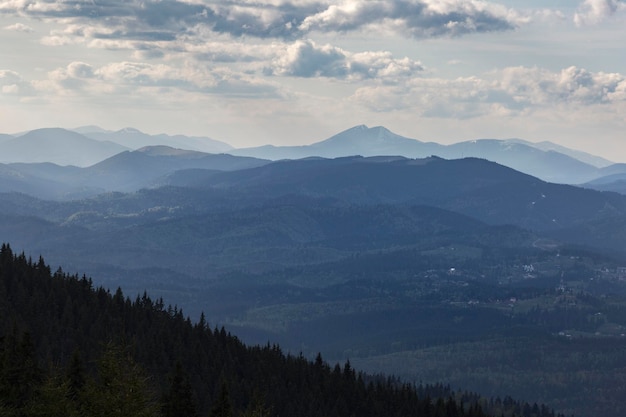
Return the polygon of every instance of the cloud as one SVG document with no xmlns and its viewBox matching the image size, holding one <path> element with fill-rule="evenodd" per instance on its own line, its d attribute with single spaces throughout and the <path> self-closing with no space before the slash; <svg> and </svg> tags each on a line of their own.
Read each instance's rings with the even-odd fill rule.
<svg viewBox="0 0 626 417">
<path fill-rule="evenodd" d="M 520 67 L 508 68 L 501 71 L 497 87 L 518 102 L 527 105 L 548 105 L 562 103 L 575 103 L 588 105 L 601 104 L 624 100 L 623 92 L 626 87 L 626 79 L 623 75 L 616 73 L 593 72 L 572 66 L 557 72 L 553 72 L 537 68 L 528 68 Z"/>
<path fill-rule="evenodd" d="M 31 85 L 26 81 L 22 78 L 20 74 L 14 71 L 8 70 L 0 70 L 0 93 L 4 95 L 27 96 L 33 94 L 33 89 Z"/>
<path fill-rule="evenodd" d="M 237 0 L 230 1 L 136 0 L 81 1 L 43 0 L 12 0 L 0 3 L 0 13 L 65 22 L 69 25 L 84 25 L 94 27 L 95 31 L 76 32 L 73 36 L 87 36 L 98 38 L 155 41 L 171 41 L 188 35 L 198 28 L 207 28 L 214 34 L 228 34 L 235 37 L 245 36 L 291 40 L 301 38 L 311 31 L 349 32 L 367 28 L 387 32 L 391 31 L 410 37 L 457 36 L 472 33 L 511 30 L 525 21 L 517 13 L 498 5 L 477 0 L 411 0 L 377 1 L 345 0 L 338 4 L 326 1 L 259 1 Z"/>
<path fill-rule="evenodd" d="M 350 69 L 353 74 L 357 74 L 365 78 L 376 78 L 388 82 L 399 78 L 412 77 L 425 70 L 425 67 L 418 61 L 411 60 L 407 57 L 400 59 L 395 59 L 390 52 L 384 51 L 379 52 L 367 52 L 352 54 L 350 56 Z"/>
<path fill-rule="evenodd" d="M 395 60 L 390 52 L 377 52 L 351 53 L 331 45 L 318 45 L 310 40 L 301 40 L 285 46 L 283 51 L 279 51 L 270 68 L 266 68 L 266 74 L 301 77 L 323 77 L 345 79 L 372 79 L 377 78 L 386 79 L 389 83 L 399 77 L 410 77 L 425 69 L 420 63 L 406 58 Z"/>
<path fill-rule="evenodd" d="M 344 32 L 368 28 L 390 31 L 414 38 L 424 38 L 442 36 L 457 36 L 472 33 L 512 30 L 526 21 L 514 12 L 503 7 L 481 1 L 467 0 L 418 0 L 372 1 L 344 0 L 341 4 L 331 5 L 322 12 L 306 17 L 299 28 L 304 31 L 318 30 Z"/>
<path fill-rule="evenodd" d="M 15 24 L 4 27 L 5 30 L 14 31 L 18 32 L 31 33 L 35 30 L 31 27 L 22 23 L 15 23 Z"/>
<path fill-rule="evenodd" d="M 358 89 L 351 99 L 374 111 L 386 112 L 410 109 L 423 116 L 466 119 L 494 113 L 511 116 L 526 114 L 543 109 L 566 108 L 587 108 L 599 106 L 623 105 L 626 101 L 626 76 L 616 73 L 591 72 L 581 68 L 569 67 L 557 72 L 534 67 L 510 67 L 478 77 L 466 77 L 449 80 L 433 78 L 408 78 L 404 84 L 386 86 L 381 84 L 364 86 Z"/>
<path fill-rule="evenodd" d="M 301 77 L 314 77 L 318 76 L 327 77 L 335 77 L 342 78 L 346 76 L 348 72 L 348 66 L 346 53 L 339 48 L 328 45 L 317 46 L 313 41 L 296 41 L 294 44 L 286 46 L 284 53 L 279 56 L 273 63 L 271 68 L 267 72 L 271 74 Z"/>
<path fill-rule="evenodd" d="M 626 10 L 626 3 L 619 0 L 585 0 L 574 15 L 574 21 L 577 26 L 597 24 L 610 17 L 618 12 Z"/>
<path fill-rule="evenodd" d="M 156 97 L 160 99 L 169 98 L 174 100 L 176 96 L 205 96 L 212 95 L 260 98 L 279 97 L 280 93 L 277 86 L 252 75 L 235 72 L 226 68 L 207 69 L 202 67 L 190 65 L 176 66 L 138 62 L 122 61 L 95 67 L 82 62 L 73 62 L 64 67 L 50 71 L 45 79 L 32 81 L 32 85 L 39 95 L 97 97 L 113 101 L 118 100 L 126 101 L 134 97 L 135 101 L 149 101 Z M 7 85 L 20 77 L 15 73 L 7 73 L 8 82 L 2 83 L 2 73 L 0 73 L 0 86 Z"/>
</svg>

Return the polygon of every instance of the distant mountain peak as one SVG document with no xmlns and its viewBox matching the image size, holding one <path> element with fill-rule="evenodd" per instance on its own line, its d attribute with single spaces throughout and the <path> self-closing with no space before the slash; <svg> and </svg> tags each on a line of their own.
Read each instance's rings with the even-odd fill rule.
<svg viewBox="0 0 626 417">
<path fill-rule="evenodd" d="M 117 133 L 123 133 L 136 134 L 140 134 L 144 133 L 135 128 L 129 127 L 125 127 L 125 128 L 118 130 Z"/>
<path fill-rule="evenodd" d="M 369 127 L 368 126 L 364 124 L 360 124 L 348 129 L 341 133 L 347 132 L 354 131 L 364 131 L 369 129 Z"/>
<path fill-rule="evenodd" d="M 32 130 L 22 135 L 23 136 L 37 136 L 43 134 L 52 134 L 50 133 L 65 134 L 74 135 L 78 136 L 79 134 L 75 132 L 63 128 L 57 127 L 51 127 L 47 128 L 41 128 Z"/>
<path fill-rule="evenodd" d="M 323 141 L 316 143 L 310 146 L 316 147 L 327 146 L 333 144 L 343 144 L 347 146 L 354 146 L 357 151 L 360 146 L 369 146 L 373 144 L 383 144 L 397 142 L 403 142 L 408 141 L 417 143 L 418 141 L 395 134 L 388 129 L 382 126 L 376 126 L 371 128 L 362 124 L 343 131 Z"/>
<path fill-rule="evenodd" d="M 95 133 L 95 132 L 99 133 L 103 133 L 108 132 L 107 130 L 95 125 L 87 125 L 85 126 L 80 126 L 71 130 L 75 132 L 83 134 L 88 133 Z"/>
</svg>

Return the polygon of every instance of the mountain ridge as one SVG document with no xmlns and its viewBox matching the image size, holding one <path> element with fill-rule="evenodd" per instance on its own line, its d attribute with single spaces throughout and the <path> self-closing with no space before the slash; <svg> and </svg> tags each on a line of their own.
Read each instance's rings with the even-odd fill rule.
<svg viewBox="0 0 626 417">
<path fill-rule="evenodd" d="M 7 163 L 15 162 L 32 163 L 39 163 L 50 162 L 60 165 L 88 166 L 123 151 L 127 148 L 109 141 L 97 141 L 75 132 L 60 128 L 44 128 L 34 130 L 13 138 L 0 142 L 0 162 Z"/>
<path fill-rule="evenodd" d="M 5 180 L 0 186 L 0 191 L 7 192 L 13 191 L 26 193 L 34 196 L 56 200 L 65 200 L 88 197 L 105 192 L 132 192 L 144 188 L 158 186 L 162 179 L 179 170 L 195 169 L 214 170 L 233 170 L 258 166 L 270 162 L 254 158 L 233 156 L 228 154 L 210 154 L 196 151 L 182 150 L 159 145 L 147 147 L 134 151 L 125 150 L 88 167 L 62 166 L 51 163 L 24 163 L 0 164 L 0 177 Z"/>
<path fill-rule="evenodd" d="M 608 160 L 549 142 L 534 143 L 520 139 L 476 139 L 445 145 L 432 142 L 424 142 L 399 135 L 383 126 L 368 127 L 363 124 L 345 130 L 323 140 L 308 145 L 288 146 L 265 145 L 258 147 L 236 149 L 225 143 L 205 137 L 189 137 L 181 135 L 150 135 L 133 128 L 110 131 L 94 126 L 86 126 L 70 130 L 55 128 L 39 129 L 16 136 L 6 135 L 0 137 L 0 161 L 5 163 L 20 162 L 36 163 L 51 162 L 61 165 L 90 166 L 125 150 L 136 150 L 148 147 L 160 146 L 209 153 L 226 153 L 236 156 L 246 156 L 270 160 L 299 159 L 315 157 L 332 158 L 359 155 L 367 157 L 376 156 L 402 156 L 410 158 L 425 158 L 433 155 L 448 159 L 471 157 L 484 158 L 551 182 L 573 184 L 584 184 L 609 174 L 626 173 L 626 164 L 613 164 Z M 29 140 L 27 147 L 23 139 Z"/>
<path fill-rule="evenodd" d="M 207 137 L 161 134 L 153 135 L 147 134 L 137 129 L 128 127 L 115 131 L 110 131 L 96 127 L 87 126 L 89 127 L 78 128 L 83 135 L 92 139 L 102 141 L 111 141 L 135 150 L 143 147 L 150 146 L 161 145 L 190 150 L 208 153 L 223 153 L 234 149 L 230 144 Z"/>
<path fill-rule="evenodd" d="M 370 128 L 365 125 L 359 125 L 338 133 L 327 139 L 307 145 L 297 146 L 280 146 L 266 145 L 259 147 L 234 149 L 231 153 L 237 155 L 255 156 L 273 160 L 288 159 L 298 159 L 314 156 L 333 158 L 357 155 L 365 156 L 386 155 L 398 155 L 410 158 L 425 158 L 429 156 L 437 156 L 447 159 L 457 159 L 465 157 L 476 157 L 490 160 L 551 182 L 578 184 L 587 182 L 601 175 L 601 170 L 612 163 L 601 158 L 546 142 L 542 142 L 536 145 L 531 142 L 518 139 L 478 139 L 459 142 L 448 145 L 444 145 L 432 142 L 423 142 L 396 134 L 381 125 Z M 601 164 L 601 168 L 590 163 Z"/>
</svg>

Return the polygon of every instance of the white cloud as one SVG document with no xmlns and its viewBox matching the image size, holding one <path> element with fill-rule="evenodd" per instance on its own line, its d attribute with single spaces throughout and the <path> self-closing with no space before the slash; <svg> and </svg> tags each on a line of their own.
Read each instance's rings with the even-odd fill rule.
<svg viewBox="0 0 626 417">
<path fill-rule="evenodd" d="M 0 91 L 5 95 L 9 95 L 24 96 L 31 95 L 33 92 L 32 86 L 26 81 L 22 77 L 19 73 L 14 71 L 8 70 L 0 70 Z"/>
<path fill-rule="evenodd" d="M 623 75 L 615 73 L 592 72 L 572 66 L 557 72 L 552 72 L 538 68 L 528 68 L 518 67 L 501 70 L 497 87 L 511 97 L 517 102 L 524 105 L 548 105 L 556 103 L 577 103 L 590 105 L 609 103 L 620 99 L 620 93 L 626 85 L 626 79 Z"/>
<path fill-rule="evenodd" d="M 597 24 L 608 18 L 618 12 L 626 10 L 626 3 L 620 0 L 585 0 L 574 15 L 574 22 L 579 26 L 584 25 Z"/>
<path fill-rule="evenodd" d="M 495 4 L 472 0 L 420 0 L 374 1 L 345 0 L 338 4 L 332 4 L 325 10 L 314 15 L 306 17 L 300 27 L 304 31 L 318 30 L 343 32 L 364 29 L 391 31 L 407 36 L 417 38 L 444 36 L 456 36 L 472 33 L 510 30 L 528 21 L 515 12 Z"/>
<path fill-rule="evenodd" d="M 381 52 L 367 52 L 352 54 L 350 56 L 350 69 L 353 74 L 357 74 L 364 78 L 377 78 L 387 82 L 395 81 L 399 78 L 412 77 L 422 72 L 425 68 L 419 61 L 415 61 L 405 57 L 401 59 L 395 59 L 390 52 L 383 51 Z"/>
<path fill-rule="evenodd" d="M 218 1 L 145 0 L 95 2 L 55 1 L 12 1 L 0 4 L 0 10 L 7 14 L 66 22 L 67 25 L 107 26 L 109 30 L 101 33 L 74 33 L 75 37 L 86 36 L 136 40 L 171 41 L 187 33 L 188 27 L 203 26 L 215 33 L 225 33 L 235 36 L 251 36 L 261 38 L 277 38 L 290 39 L 299 38 L 311 30 L 318 31 L 346 32 L 366 28 L 376 28 L 384 32 L 392 30 L 410 37 L 456 36 L 470 33 L 511 30 L 526 21 L 515 12 L 493 3 L 476 0 L 410 0 L 378 1 L 345 0 L 339 3 L 323 1 L 257 1 L 237 0 L 226 3 Z"/>
<path fill-rule="evenodd" d="M 34 29 L 31 27 L 22 23 L 17 23 L 4 27 L 5 31 L 6 30 L 19 32 L 30 33 L 34 32 Z"/>
<path fill-rule="evenodd" d="M 595 107 L 626 103 L 626 76 L 616 73 L 591 72 L 577 67 L 570 67 L 556 72 L 534 67 L 510 67 L 479 77 L 466 77 L 449 80 L 433 78 L 410 78 L 404 84 L 388 86 L 382 84 L 360 87 L 353 96 L 353 100 L 375 111 L 383 112 L 410 109 L 423 116 L 466 119 L 490 114 L 507 115 L 522 115 L 542 109 Z"/>
<path fill-rule="evenodd" d="M 290 45 L 286 45 L 284 52 L 275 59 L 269 72 L 273 74 L 301 77 L 313 77 L 317 76 L 342 78 L 346 76 L 348 72 L 348 68 L 345 52 L 339 48 L 328 45 L 317 46 L 314 42 L 309 40 L 305 41 L 297 41 Z"/>
<path fill-rule="evenodd" d="M 181 66 L 124 61 L 107 64 L 97 68 L 82 62 L 73 62 L 66 66 L 49 72 L 46 79 L 32 82 L 41 95 L 81 95 L 87 97 L 106 95 L 111 100 L 125 101 L 131 94 L 149 101 L 153 97 L 158 96 L 162 99 L 181 95 L 194 96 L 213 95 L 259 97 L 277 97 L 279 93 L 277 87 L 252 75 L 234 72 L 226 68 L 215 68 L 209 69 L 189 64 Z"/>
<path fill-rule="evenodd" d="M 270 68 L 265 71 L 269 74 L 300 77 L 323 77 L 345 79 L 383 79 L 389 82 L 395 82 L 397 78 L 414 76 L 424 69 L 421 63 L 405 58 L 395 60 L 390 52 L 374 52 L 352 53 L 331 45 L 318 45 L 310 40 L 301 40 L 289 45 L 284 45 L 284 49 L 278 51 L 277 56 L 273 61 Z"/>
</svg>

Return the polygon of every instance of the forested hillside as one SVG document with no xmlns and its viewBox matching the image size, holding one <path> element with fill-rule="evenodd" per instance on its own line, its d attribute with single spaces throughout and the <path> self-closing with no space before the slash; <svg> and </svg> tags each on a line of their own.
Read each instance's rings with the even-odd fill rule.
<svg viewBox="0 0 626 417">
<path fill-rule="evenodd" d="M 9 245 L 3 244 L 0 253 L 0 415 L 5 416 L 268 416 L 416 416 L 464 417 L 499 416 L 553 417 L 555 413 L 544 405 L 518 403 L 508 398 L 486 400 L 469 393 L 454 392 L 444 385 L 416 386 L 401 383 L 395 379 L 369 376 L 354 370 L 350 364 L 330 366 L 319 356 L 313 363 L 303 357 L 283 353 L 277 345 L 246 346 L 223 329 L 211 329 L 203 314 L 195 324 L 176 307 L 165 306 L 161 300 L 153 300 L 145 294 L 132 301 L 117 290 L 114 294 L 103 288 L 95 288 L 89 278 L 66 274 L 61 270 L 52 273 L 41 257 L 36 263 L 23 254 L 15 255 Z"/>
</svg>

